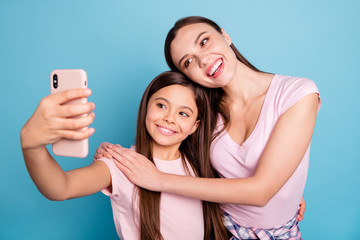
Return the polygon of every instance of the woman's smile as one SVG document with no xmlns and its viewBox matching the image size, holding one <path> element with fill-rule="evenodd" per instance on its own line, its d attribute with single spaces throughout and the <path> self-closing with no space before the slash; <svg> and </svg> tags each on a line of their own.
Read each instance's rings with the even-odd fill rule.
<svg viewBox="0 0 360 240">
<path fill-rule="evenodd" d="M 207 76 L 212 78 L 216 78 L 216 77 L 220 76 L 224 68 L 223 60 L 222 58 L 218 58 L 213 64 L 209 66 L 206 72 Z"/>
</svg>

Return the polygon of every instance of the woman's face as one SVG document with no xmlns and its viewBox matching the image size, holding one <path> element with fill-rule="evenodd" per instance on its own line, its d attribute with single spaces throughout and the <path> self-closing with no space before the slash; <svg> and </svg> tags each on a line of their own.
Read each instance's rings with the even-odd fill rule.
<svg viewBox="0 0 360 240">
<path fill-rule="evenodd" d="M 237 61 L 236 55 L 230 47 L 231 43 L 231 38 L 223 30 L 221 34 L 208 24 L 204 23 L 197 23 L 185 26 L 179 29 L 175 38 L 170 45 L 170 50 L 173 62 L 178 69 L 195 82 L 206 87 L 212 88 L 223 87 L 227 85 L 233 78 L 235 76 Z"/>
</svg>

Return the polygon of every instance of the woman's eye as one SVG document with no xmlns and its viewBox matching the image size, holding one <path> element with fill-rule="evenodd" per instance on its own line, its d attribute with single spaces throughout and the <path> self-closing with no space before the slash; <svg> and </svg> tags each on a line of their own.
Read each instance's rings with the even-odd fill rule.
<svg viewBox="0 0 360 240">
<path fill-rule="evenodd" d="M 180 112 L 180 115 L 184 117 L 188 117 L 189 115 L 188 114 L 184 112 Z"/>
<path fill-rule="evenodd" d="M 208 39 L 209 38 L 207 38 L 203 39 L 200 43 L 201 48 L 203 46 L 207 43 Z"/>
<path fill-rule="evenodd" d="M 193 59 L 191 58 L 187 59 L 184 63 L 184 66 L 187 67 L 188 67 L 190 63 L 191 63 Z"/>
</svg>

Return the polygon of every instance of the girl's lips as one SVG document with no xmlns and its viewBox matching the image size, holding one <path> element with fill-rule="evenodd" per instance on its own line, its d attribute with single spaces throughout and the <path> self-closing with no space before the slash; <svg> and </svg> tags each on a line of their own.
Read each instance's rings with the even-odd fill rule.
<svg viewBox="0 0 360 240">
<path fill-rule="evenodd" d="M 213 64 L 209 66 L 206 72 L 207 76 L 213 78 L 215 78 L 219 76 L 222 72 L 224 68 L 224 62 L 222 58 L 218 58 Z"/>
<path fill-rule="evenodd" d="M 177 132 L 168 128 L 162 127 L 164 126 L 156 125 L 157 128 L 160 132 L 161 133 L 164 135 L 169 136 L 176 134 Z"/>
</svg>

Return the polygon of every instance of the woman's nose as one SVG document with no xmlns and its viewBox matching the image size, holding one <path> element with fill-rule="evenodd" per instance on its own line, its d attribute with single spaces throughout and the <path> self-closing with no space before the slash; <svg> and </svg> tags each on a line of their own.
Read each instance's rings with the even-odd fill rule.
<svg viewBox="0 0 360 240">
<path fill-rule="evenodd" d="M 198 57 L 198 62 L 200 67 L 202 68 L 207 66 L 209 62 L 209 56 L 204 54 L 199 54 Z"/>
</svg>

